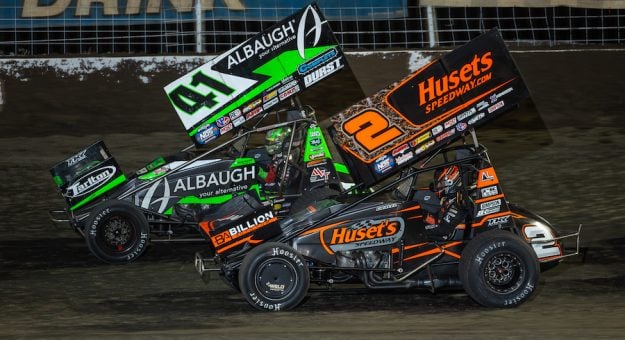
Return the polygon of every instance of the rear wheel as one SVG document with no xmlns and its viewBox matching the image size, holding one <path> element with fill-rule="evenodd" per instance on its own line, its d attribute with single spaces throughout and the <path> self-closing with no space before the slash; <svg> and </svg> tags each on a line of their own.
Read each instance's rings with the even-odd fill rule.
<svg viewBox="0 0 625 340">
<path fill-rule="evenodd" d="M 272 242 L 260 245 L 249 252 L 244 259 L 239 271 L 239 287 L 248 303 L 259 310 L 272 311 L 289 310 L 299 305 L 306 295 L 309 287 L 310 281 L 308 267 L 299 253 L 286 244 Z"/>
<path fill-rule="evenodd" d="M 93 211 L 89 219 L 85 232 L 85 236 L 87 244 L 90 250 L 96 257 L 105 262 L 110 263 L 128 263 L 135 260 L 144 253 L 147 248 L 149 239 L 149 225 L 143 213 L 136 208 L 133 204 L 122 201 L 111 200 L 105 202 Z"/>
<path fill-rule="evenodd" d="M 540 268 L 536 256 L 528 244 L 510 232 L 499 230 L 493 230 L 479 235 L 470 241 L 462 253 L 459 269 L 460 278 L 464 288 L 471 298 L 483 306 L 504 308 L 515 307 L 529 299 L 535 291 L 538 283 Z"/>
</svg>

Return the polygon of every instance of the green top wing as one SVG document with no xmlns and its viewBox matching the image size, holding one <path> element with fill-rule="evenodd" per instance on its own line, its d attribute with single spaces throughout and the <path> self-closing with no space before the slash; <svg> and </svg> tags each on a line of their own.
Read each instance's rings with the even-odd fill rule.
<svg viewBox="0 0 625 340">
<path fill-rule="evenodd" d="M 311 4 L 230 50 L 224 53 L 166 86 L 165 91 L 189 135 L 197 145 L 205 144 L 218 138 L 232 129 L 240 125 L 344 68 L 346 64 L 346 60 L 328 23 L 324 18 L 316 4 Z"/>
</svg>

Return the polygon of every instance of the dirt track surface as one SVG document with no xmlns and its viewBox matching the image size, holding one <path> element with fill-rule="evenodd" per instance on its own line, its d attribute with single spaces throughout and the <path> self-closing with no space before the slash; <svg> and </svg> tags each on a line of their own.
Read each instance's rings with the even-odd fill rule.
<svg viewBox="0 0 625 340">
<path fill-rule="evenodd" d="M 461 292 L 369 291 L 337 287 L 330 291 L 315 289 L 299 308 L 285 313 L 259 313 L 250 308 L 241 296 L 216 279 L 206 285 L 193 270 L 193 253 L 204 245 L 154 244 L 138 262 L 124 266 L 103 265 L 92 256 L 79 236 L 62 227 L 51 226 L 45 211 L 63 204 L 48 173 L 48 167 L 86 145 L 102 137 L 125 170 L 137 169 L 156 155 L 169 153 L 189 144 L 178 125 L 163 132 L 161 122 L 148 134 L 150 120 L 143 117 L 129 118 L 122 134 L 106 128 L 101 136 L 82 126 L 66 126 L 51 134 L 45 121 L 40 121 L 21 136 L 14 133 L 14 124 L 2 125 L 12 130 L 0 140 L 0 188 L 3 194 L 0 198 L 0 303 L 4 312 L 0 322 L 0 336 L 17 337 L 137 337 L 285 338 L 415 338 L 419 337 L 518 338 L 619 338 L 625 330 L 625 223 L 621 215 L 625 208 L 623 192 L 625 129 L 624 68 L 611 66 L 625 63 L 625 52 L 572 52 L 568 53 L 521 53 L 513 54 L 533 95 L 534 102 L 548 129 L 552 142 L 547 142 L 544 131 L 531 126 L 501 122 L 496 129 L 480 132 L 481 142 L 487 145 L 509 199 L 543 215 L 561 229 L 575 229 L 579 223 L 585 224 L 582 240 L 585 255 L 571 259 L 541 276 L 540 289 L 533 300 L 515 309 L 501 310 L 480 307 Z M 368 84 L 390 81 L 389 75 L 399 73 L 396 66 L 373 61 L 367 67 L 379 71 L 374 75 L 357 72 Z M 105 89 L 95 98 L 82 94 L 83 100 L 112 103 Z M 63 109 L 40 104 L 39 108 L 52 114 Z M 56 100 L 39 93 L 48 103 Z M 133 133 L 132 124 L 142 125 Z M 122 113 L 109 119 L 122 119 Z M 38 103 L 27 104 L 34 110 Z"/>
</svg>

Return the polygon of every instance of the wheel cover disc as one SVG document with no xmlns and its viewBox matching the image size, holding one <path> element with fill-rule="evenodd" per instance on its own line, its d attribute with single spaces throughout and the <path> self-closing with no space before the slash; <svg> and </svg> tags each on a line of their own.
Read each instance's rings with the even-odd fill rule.
<svg viewBox="0 0 625 340">
<path fill-rule="evenodd" d="M 104 224 L 98 238 L 99 243 L 106 249 L 111 252 L 122 252 L 132 247 L 136 238 L 136 229 L 134 225 L 124 217 L 117 216 L 113 216 Z"/>
<path fill-rule="evenodd" d="M 256 289 L 260 295 L 269 300 L 282 300 L 291 295 L 298 284 L 299 279 L 295 268 L 290 262 L 284 259 L 272 258 L 264 261 L 258 266 L 254 276 Z"/>
<path fill-rule="evenodd" d="M 487 260 L 484 269 L 484 279 L 488 287 L 493 291 L 502 294 L 506 294 L 514 291 L 522 285 L 525 277 L 525 270 L 519 257 L 515 254 L 508 252 L 502 252 L 495 254 Z"/>
</svg>

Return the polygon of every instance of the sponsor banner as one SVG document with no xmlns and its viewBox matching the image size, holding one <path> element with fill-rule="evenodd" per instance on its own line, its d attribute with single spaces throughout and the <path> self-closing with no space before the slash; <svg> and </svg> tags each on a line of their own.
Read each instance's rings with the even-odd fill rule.
<svg viewBox="0 0 625 340">
<path fill-rule="evenodd" d="M 352 250 L 380 246 L 386 246 L 394 244 L 400 240 L 404 232 L 404 220 L 398 216 L 386 219 L 374 219 L 361 221 L 350 225 L 342 225 L 323 231 L 320 236 L 323 244 L 334 252 Z"/>
<path fill-rule="evenodd" d="M 481 125 L 514 108 L 530 95 L 498 31 L 493 29 L 397 82 L 335 115 L 330 131 L 337 146 L 352 169 L 351 173 L 367 185 L 372 185 L 426 156 L 433 151 L 458 139 L 472 128 Z M 402 159 L 403 164 L 395 164 L 392 169 L 385 166 L 383 171 L 380 164 L 395 156 L 397 148 L 406 143 L 416 157 L 409 160 Z M 434 145 L 427 141 L 433 138 Z"/>
<path fill-rule="evenodd" d="M 0 10 L 0 28 L 92 26 L 97 24 L 114 25 L 155 24 L 167 21 L 196 21 L 195 0 L 146 1 L 136 0 L 101 0 L 97 1 L 69 0 L 3 0 Z M 262 0 L 230 0 L 224 1 L 200 0 L 203 20 L 253 20 L 276 21 L 290 15 L 307 2 L 286 0 L 274 0 L 270 4 Z M 405 0 L 357 0 L 343 1 L 317 0 L 327 18 L 334 20 L 371 20 L 371 17 L 400 18 L 407 16 Z"/>
<path fill-rule="evenodd" d="M 200 227 L 207 231 L 210 237 L 212 243 L 215 248 L 217 253 L 221 253 L 238 249 L 245 245 L 245 239 L 252 237 L 259 240 L 263 240 L 277 235 L 281 232 L 278 221 L 277 212 L 271 211 L 270 208 L 266 208 L 257 213 L 228 221 L 224 220 L 208 221 L 208 225 L 214 225 L 218 222 L 227 222 L 225 225 L 213 231 L 208 227 L 202 227 L 206 222 L 200 223 Z"/>
<path fill-rule="evenodd" d="M 268 110 L 298 93 L 339 71 L 347 66 L 346 60 L 327 21 L 315 3 L 307 6 L 244 42 L 171 83 L 164 88 L 167 95 L 188 134 L 198 144 L 205 144 L 219 137 L 219 130 L 210 129 L 214 123 L 220 129 L 229 123 L 222 118 L 237 119 L 238 109 L 246 120 L 251 119 L 263 111 Z M 212 131 L 217 131 L 217 135 L 211 135 Z"/>
</svg>

